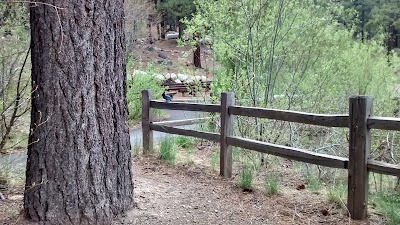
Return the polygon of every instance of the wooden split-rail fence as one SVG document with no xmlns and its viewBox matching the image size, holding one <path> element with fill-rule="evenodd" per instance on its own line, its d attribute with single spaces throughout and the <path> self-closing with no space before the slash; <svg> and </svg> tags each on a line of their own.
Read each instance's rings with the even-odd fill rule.
<svg viewBox="0 0 400 225">
<path fill-rule="evenodd" d="M 172 102 L 157 101 L 151 100 L 151 91 L 145 90 L 142 93 L 142 118 L 143 146 L 144 154 L 152 153 L 153 149 L 153 131 L 168 133 L 206 139 L 220 144 L 220 175 L 228 178 L 232 176 L 232 146 L 248 149 L 289 159 L 323 166 L 348 170 L 348 196 L 347 207 L 352 219 L 361 220 L 367 218 L 368 196 L 368 186 L 369 172 L 372 172 L 400 177 L 400 165 L 386 163 L 369 159 L 371 146 L 371 138 L 370 129 L 376 129 L 400 131 L 400 118 L 376 117 L 372 115 L 373 99 L 369 96 L 357 96 L 349 98 L 349 114 L 338 114 L 334 115 L 324 114 L 316 114 L 283 110 L 276 110 L 263 108 L 236 106 L 235 102 L 234 93 L 221 93 L 221 105 L 213 104 L 207 104 Z M 233 136 L 233 116 L 242 116 L 263 118 L 328 127 L 338 127 L 349 128 L 349 157 L 347 158 L 318 153 L 306 150 L 262 142 L 241 137 Z M 151 116 L 151 109 L 162 109 L 194 111 L 220 113 L 221 123 L 220 133 L 197 131 L 174 127 L 175 126 L 192 124 L 205 121 L 205 118 L 160 122 L 153 122 Z"/>
</svg>

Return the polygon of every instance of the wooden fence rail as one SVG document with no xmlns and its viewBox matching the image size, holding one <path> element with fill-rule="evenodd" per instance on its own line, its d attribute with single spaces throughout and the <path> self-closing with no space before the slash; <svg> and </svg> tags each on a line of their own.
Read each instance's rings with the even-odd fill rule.
<svg viewBox="0 0 400 225">
<path fill-rule="evenodd" d="M 371 140 L 370 129 L 376 129 L 400 131 L 400 119 L 396 118 L 376 117 L 372 116 L 372 109 L 373 101 L 371 96 L 357 96 L 349 98 L 349 115 L 336 115 L 316 114 L 283 110 L 279 110 L 251 107 L 235 106 L 234 93 L 221 93 L 221 105 L 211 104 L 183 103 L 156 101 L 151 101 L 151 93 L 146 89 L 142 93 L 142 114 L 143 148 L 145 154 L 151 153 L 153 149 L 153 131 L 189 136 L 209 140 L 220 144 L 220 175 L 226 177 L 232 177 L 232 146 L 239 147 L 303 162 L 335 168 L 348 169 L 348 199 L 347 206 L 352 219 L 361 220 L 367 218 L 368 194 L 368 178 L 369 172 L 373 172 L 400 177 L 400 165 L 396 165 L 369 159 L 371 146 Z M 233 136 L 233 130 L 234 116 L 243 116 L 263 118 L 330 127 L 342 127 L 349 128 L 349 158 L 341 157 L 318 153 L 306 150 L 272 144 Z M 219 133 L 205 132 L 173 127 L 177 126 L 205 122 L 207 118 L 161 122 L 152 122 L 151 113 L 152 108 L 220 113 L 221 128 Z"/>
</svg>

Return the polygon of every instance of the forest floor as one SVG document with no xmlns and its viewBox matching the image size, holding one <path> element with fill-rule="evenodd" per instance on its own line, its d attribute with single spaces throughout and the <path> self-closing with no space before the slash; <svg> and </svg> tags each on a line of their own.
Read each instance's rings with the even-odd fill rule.
<svg viewBox="0 0 400 225">
<path fill-rule="evenodd" d="M 138 157 L 134 159 L 135 200 L 136 204 L 135 208 L 114 222 L 113 225 L 130 224 L 163 224 L 258 224 L 385 224 L 384 220 L 378 215 L 371 213 L 369 219 L 365 221 L 351 221 L 344 206 L 328 202 L 326 195 L 311 192 L 306 188 L 298 188 L 306 185 L 294 170 L 288 169 L 289 159 L 281 164 L 279 177 L 286 182 L 279 187 L 279 193 L 275 195 L 266 195 L 261 182 L 256 182 L 252 191 L 243 191 L 238 184 L 238 174 L 234 172 L 234 177 L 230 179 L 224 179 L 218 175 L 218 171 L 211 168 L 207 162 L 213 150 L 209 148 L 202 148 L 193 157 L 197 159 L 190 163 L 183 163 L 172 166 L 153 157 Z"/>
<path fill-rule="evenodd" d="M 174 166 L 162 161 L 157 157 L 148 157 L 138 156 L 133 159 L 133 171 L 135 190 L 134 194 L 135 200 L 135 207 L 124 215 L 114 220 L 112 225 L 121 225 L 125 224 L 144 225 L 213 224 L 310 224 L 386 224 L 383 219 L 370 211 L 370 218 L 365 221 L 350 221 L 345 207 L 328 202 L 327 197 L 323 194 L 312 193 L 307 188 L 297 188 L 305 183 L 301 177 L 288 167 L 291 162 L 286 160 L 281 165 L 279 177 L 286 181 L 280 186 L 278 195 L 266 195 L 261 184 L 257 183 L 252 191 L 243 191 L 238 185 L 238 174 L 234 172 L 234 177 L 230 179 L 225 179 L 219 176 L 217 171 L 206 165 L 213 148 L 200 148 L 192 158 L 197 159 L 189 163 L 181 161 Z M 23 201 L 21 195 L 17 195 L 12 199 L 0 202 L 0 224 L 20 224 L 24 225 L 33 224 L 25 221 L 21 214 Z"/>
</svg>

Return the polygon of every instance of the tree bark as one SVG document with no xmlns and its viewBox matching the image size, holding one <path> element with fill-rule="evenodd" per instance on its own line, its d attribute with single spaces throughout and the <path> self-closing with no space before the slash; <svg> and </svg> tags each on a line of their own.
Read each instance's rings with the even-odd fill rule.
<svg viewBox="0 0 400 225">
<path fill-rule="evenodd" d="M 123 0 L 43 0 L 43 2 L 63 8 L 57 10 L 53 7 L 38 3 L 31 8 L 32 85 L 32 100 L 31 119 L 24 204 L 26 218 L 43 224 L 110 224 L 113 217 L 126 211 L 133 205 L 133 188 L 126 94 L 126 74 Z"/>
<path fill-rule="evenodd" d="M 195 67 L 200 68 L 201 68 L 201 53 L 200 44 L 199 41 L 196 45 L 196 50 L 194 52 L 194 60 L 193 62 Z"/>
</svg>

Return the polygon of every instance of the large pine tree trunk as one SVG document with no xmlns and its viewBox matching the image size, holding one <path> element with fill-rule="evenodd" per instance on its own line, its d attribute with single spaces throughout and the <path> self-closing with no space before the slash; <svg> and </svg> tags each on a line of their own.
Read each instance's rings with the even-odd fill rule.
<svg viewBox="0 0 400 225">
<path fill-rule="evenodd" d="M 133 183 L 131 169 L 131 161 L 126 94 L 125 52 L 123 14 L 123 0 L 41 0 L 43 2 L 63 8 L 57 11 L 53 7 L 39 3 L 31 9 L 32 63 L 32 87 L 34 91 L 32 95 L 31 130 L 29 142 L 24 205 L 26 218 L 36 221 L 43 221 L 47 224 L 108 224 L 114 216 L 124 212 L 133 205 Z"/>
</svg>

